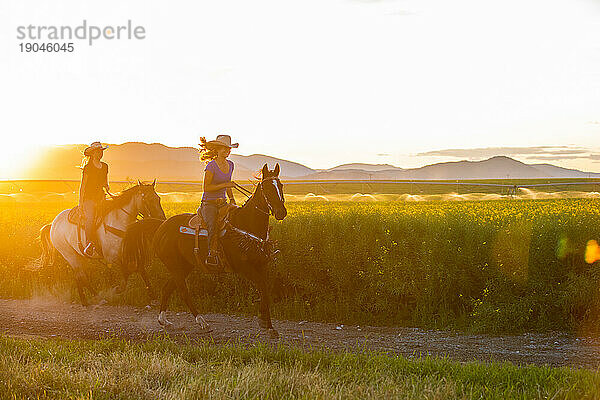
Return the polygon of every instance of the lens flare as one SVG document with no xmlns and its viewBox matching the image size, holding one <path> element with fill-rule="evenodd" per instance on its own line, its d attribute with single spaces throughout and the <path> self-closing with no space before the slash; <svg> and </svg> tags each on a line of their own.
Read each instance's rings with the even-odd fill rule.
<svg viewBox="0 0 600 400">
<path fill-rule="evenodd" d="M 600 260 L 600 247 L 597 242 L 596 240 L 589 240 L 587 243 L 586 247 L 585 256 L 585 260 L 588 264 L 592 264 L 596 261 Z"/>
<path fill-rule="evenodd" d="M 560 238 L 557 244 L 556 251 L 556 256 L 561 259 L 564 259 L 567 255 L 569 251 L 569 242 L 567 238 L 563 237 L 564 238 Z"/>
</svg>

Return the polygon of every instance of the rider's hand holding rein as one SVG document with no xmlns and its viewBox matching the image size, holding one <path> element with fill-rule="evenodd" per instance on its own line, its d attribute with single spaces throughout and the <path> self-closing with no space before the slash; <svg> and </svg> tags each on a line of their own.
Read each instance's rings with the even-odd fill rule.
<svg viewBox="0 0 600 400">
<path fill-rule="evenodd" d="M 232 181 L 226 182 L 218 184 L 212 184 L 213 179 L 214 175 L 213 172 L 207 170 L 204 175 L 203 188 L 204 192 L 213 192 L 221 190 L 226 189 L 227 196 L 230 200 L 230 204 L 236 204 L 232 189 L 236 184 Z"/>
</svg>

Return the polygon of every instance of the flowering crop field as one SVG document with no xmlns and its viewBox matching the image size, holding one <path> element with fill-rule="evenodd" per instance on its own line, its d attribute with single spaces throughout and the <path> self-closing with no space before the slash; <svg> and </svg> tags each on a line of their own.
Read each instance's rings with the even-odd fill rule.
<svg viewBox="0 0 600 400">
<path fill-rule="evenodd" d="M 513 332 L 558 330 L 597 333 L 600 321 L 600 256 L 597 243 L 600 239 L 600 199 L 553 199 L 547 200 L 451 201 L 429 202 L 294 202 L 288 204 L 288 217 L 282 222 L 272 221 L 272 236 L 278 243 L 280 254 L 271 267 L 270 279 L 274 302 L 273 311 L 276 318 L 301 319 L 367 324 L 394 325 L 463 329 L 478 332 Z M 60 210 L 73 206 L 71 202 L 37 203 L 0 203 L 0 297 L 24 298 L 49 295 L 77 301 L 69 269 L 62 263 L 49 270 L 34 269 L 40 250 L 36 238 L 40 227 L 50 221 Z M 254 313 L 258 294 L 237 275 L 209 276 L 196 272 L 189 279 L 189 285 L 201 310 L 207 312 Z M 91 262 L 89 272 L 95 286 L 102 291 L 112 304 L 145 305 L 148 301 L 140 277 L 131 279 L 125 293 L 118 296 L 109 290 L 121 277 L 116 267 Z M 183 212 L 193 212 L 198 204 L 187 202 L 165 202 L 163 206 L 168 216 Z M 166 277 L 166 269 L 156 259 L 148 270 L 154 286 L 160 288 Z M 174 307 L 184 309 L 178 296 L 174 296 Z"/>
</svg>

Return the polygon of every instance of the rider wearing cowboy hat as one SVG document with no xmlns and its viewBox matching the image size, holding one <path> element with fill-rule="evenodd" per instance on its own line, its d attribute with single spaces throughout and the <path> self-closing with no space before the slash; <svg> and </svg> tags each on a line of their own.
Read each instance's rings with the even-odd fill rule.
<svg viewBox="0 0 600 400">
<path fill-rule="evenodd" d="M 93 257 L 97 245 L 97 241 L 94 223 L 96 213 L 99 205 L 105 199 L 104 188 L 109 193 L 108 174 L 108 165 L 101 161 L 104 151 L 109 146 L 104 146 L 99 142 L 94 142 L 83 151 L 85 157 L 79 194 L 79 202 L 84 218 L 84 223 L 85 235 L 87 243 L 84 252 L 86 256 Z"/>
<path fill-rule="evenodd" d="M 218 135 L 216 140 L 207 141 L 204 137 L 200 137 L 200 159 L 203 161 L 210 160 L 207 164 L 204 170 L 203 191 L 203 195 L 199 211 L 207 225 L 209 250 L 206 260 L 206 264 L 213 266 L 217 266 L 218 262 L 215 246 L 214 233 L 216 220 L 219 208 L 226 204 L 226 193 L 229 198 L 231 204 L 235 204 L 232 188 L 236 185 L 231 179 L 234 168 L 234 163 L 226 158 L 230 155 L 231 148 L 236 148 L 240 145 L 237 143 L 232 144 L 230 135 Z"/>
</svg>

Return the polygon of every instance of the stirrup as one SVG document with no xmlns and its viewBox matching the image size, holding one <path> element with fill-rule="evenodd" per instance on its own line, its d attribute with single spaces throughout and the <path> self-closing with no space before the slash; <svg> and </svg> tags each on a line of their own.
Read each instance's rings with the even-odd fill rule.
<svg viewBox="0 0 600 400">
<path fill-rule="evenodd" d="M 215 255 L 209 254 L 206 258 L 205 263 L 206 265 L 213 266 L 213 267 L 218 265 L 218 259 L 217 255 Z"/>
<path fill-rule="evenodd" d="M 95 247 L 93 243 L 91 242 L 85 247 L 84 251 L 83 251 L 85 255 L 93 259 L 95 251 Z"/>
</svg>

